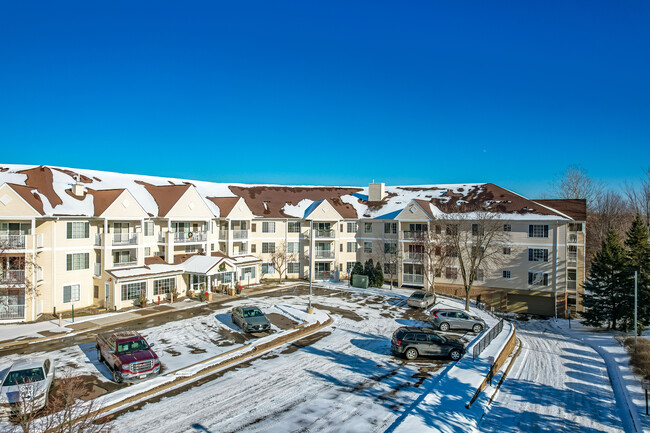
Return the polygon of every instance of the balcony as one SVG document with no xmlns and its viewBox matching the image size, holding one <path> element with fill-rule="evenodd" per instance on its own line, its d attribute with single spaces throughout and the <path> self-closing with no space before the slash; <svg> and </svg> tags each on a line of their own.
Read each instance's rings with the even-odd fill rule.
<svg viewBox="0 0 650 433">
<path fill-rule="evenodd" d="M 5 270 L 0 273 L 0 283 L 5 284 L 25 284 L 25 270 Z"/>
<path fill-rule="evenodd" d="M 25 305 L 0 305 L 0 320 L 21 320 L 25 318 Z"/>
<path fill-rule="evenodd" d="M 195 231 L 193 232 L 174 232 L 174 243 L 186 243 L 203 242 L 207 241 L 207 231 Z"/>
<path fill-rule="evenodd" d="M 102 234 L 98 234 L 100 233 L 96 234 L 95 233 L 94 242 L 94 246 L 101 246 L 102 244 Z"/>
<path fill-rule="evenodd" d="M 139 238 L 139 233 L 133 232 L 128 233 L 113 233 L 112 238 L 112 245 L 137 245 Z"/>
<path fill-rule="evenodd" d="M 119 267 L 133 267 L 137 266 L 137 259 L 131 259 L 128 261 L 114 262 L 113 266 L 116 268 Z"/>
<path fill-rule="evenodd" d="M 572 291 L 576 291 L 577 289 L 577 281 L 573 281 L 569 280 L 567 283 L 567 289 Z"/>
<path fill-rule="evenodd" d="M 403 239 L 406 240 L 411 241 L 415 241 L 420 240 L 425 232 L 419 231 L 403 231 Z"/>
<path fill-rule="evenodd" d="M 335 255 L 334 251 L 326 250 L 316 250 L 315 253 L 315 258 L 318 259 L 334 259 Z"/>
<path fill-rule="evenodd" d="M 248 239 L 248 230 L 232 230 L 232 239 L 235 240 L 241 240 Z"/>
<path fill-rule="evenodd" d="M 411 261 L 421 262 L 423 258 L 423 253 L 413 252 L 405 252 L 404 259 L 404 260 Z"/>
<path fill-rule="evenodd" d="M 228 239 L 228 235 L 227 231 L 221 230 L 219 232 L 218 239 L 221 240 L 226 240 Z"/>
<path fill-rule="evenodd" d="M 578 235 L 574 233 L 570 233 L 568 237 L 568 242 L 571 243 L 577 243 L 578 241 Z"/>
<path fill-rule="evenodd" d="M 0 250 L 25 250 L 25 235 L 11 235 L 5 234 L 0 236 Z"/>
<path fill-rule="evenodd" d="M 414 274 L 403 274 L 402 277 L 402 284 L 414 284 L 423 285 L 424 283 L 424 275 Z"/>
<path fill-rule="evenodd" d="M 314 233 L 314 237 L 317 238 L 333 238 L 335 237 L 334 232 L 334 230 L 315 230 Z"/>
<path fill-rule="evenodd" d="M 575 252 L 569 252 L 567 256 L 567 266 L 572 267 L 576 267 L 577 265 L 577 253 Z"/>
</svg>

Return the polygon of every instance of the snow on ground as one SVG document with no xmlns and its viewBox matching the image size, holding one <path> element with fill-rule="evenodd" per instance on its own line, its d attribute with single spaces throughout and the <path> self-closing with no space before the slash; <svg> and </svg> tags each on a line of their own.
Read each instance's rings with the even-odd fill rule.
<svg viewBox="0 0 650 433">
<path fill-rule="evenodd" d="M 421 359 L 411 362 L 390 355 L 390 337 L 398 326 L 427 324 L 410 316 L 427 317 L 405 306 L 406 296 L 413 291 L 373 289 L 362 291 L 347 288 L 343 285 L 330 285 L 332 290 L 314 288 L 313 303 L 317 309 L 327 311 L 334 319 L 333 325 L 298 342 L 275 349 L 259 358 L 245 362 L 241 367 L 228 369 L 217 379 L 156 402 L 145 404 L 141 409 L 121 415 L 113 422 L 117 431 L 146 429 L 151 432 L 182 431 L 257 432 L 322 431 L 383 431 L 396 420 L 403 410 L 422 394 L 424 380 L 433 380 L 450 361 L 442 359 Z M 306 301 L 305 296 L 288 292 L 275 294 L 281 298 L 255 298 L 261 302 L 294 303 L 299 300 Z M 458 307 L 462 305 L 454 301 L 444 301 Z M 476 337 L 468 334 L 466 340 Z"/>
<path fill-rule="evenodd" d="M 522 343 L 522 350 L 479 428 L 481 432 L 503 432 L 505 427 L 510 432 L 555 432 L 576 431 L 592 433 L 599 432 L 621 432 L 625 430 L 603 359 L 597 352 L 580 341 L 558 330 L 548 321 L 517 322 L 517 334 Z"/>
</svg>

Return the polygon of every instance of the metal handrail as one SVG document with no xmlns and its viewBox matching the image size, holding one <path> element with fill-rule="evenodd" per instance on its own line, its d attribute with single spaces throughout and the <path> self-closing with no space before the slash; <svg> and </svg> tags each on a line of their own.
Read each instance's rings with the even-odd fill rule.
<svg viewBox="0 0 650 433">
<path fill-rule="evenodd" d="M 502 318 L 496 326 L 490 329 L 487 334 L 484 335 L 473 347 L 473 359 L 475 360 L 482 352 L 500 333 L 503 329 L 504 320 Z"/>
</svg>

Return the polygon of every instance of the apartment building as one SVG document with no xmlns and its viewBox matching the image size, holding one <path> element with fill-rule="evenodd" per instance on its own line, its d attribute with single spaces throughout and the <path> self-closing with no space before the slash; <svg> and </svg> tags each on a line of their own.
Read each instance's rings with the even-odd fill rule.
<svg viewBox="0 0 650 433">
<path fill-rule="evenodd" d="M 375 182 L 365 187 L 326 187 L 231 185 L 53 167 L 5 165 L 0 167 L 0 321 L 30 321 L 42 314 L 92 306 L 119 309 L 134 305 L 142 296 L 150 302 L 168 298 L 174 290 L 181 294 L 255 284 L 264 278 L 278 279 L 280 269 L 275 269 L 273 255 L 281 251 L 285 259 L 283 274 L 293 279 L 331 280 L 346 279 L 355 262 L 372 258 L 403 287 L 424 287 L 427 281 L 418 234 L 440 232 L 451 205 L 474 203 L 487 206 L 504 221 L 503 266 L 482 270 L 472 292 L 490 305 L 507 310 L 549 315 L 571 308 L 580 310 L 581 285 L 584 280 L 585 200 L 531 200 L 492 184 L 440 185 L 394 187 Z M 460 296 L 463 284 L 452 260 L 436 271 L 434 288 L 439 292 Z"/>
</svg>

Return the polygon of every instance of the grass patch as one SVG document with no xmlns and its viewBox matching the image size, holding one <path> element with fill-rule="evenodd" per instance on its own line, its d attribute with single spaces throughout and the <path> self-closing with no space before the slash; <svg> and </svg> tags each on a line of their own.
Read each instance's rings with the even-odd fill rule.
<svg viewBox="0 0 650 433">
<path fill-rule="evenodd" d="M 627 337 L 624 341 L 625 348 L 630 357 L 630 364 L 635 372 L 644 378 L 650 380 L 650 339 L 638 337 L 636 351 L 634 345 L 634 337 Z"/>
</svg>

